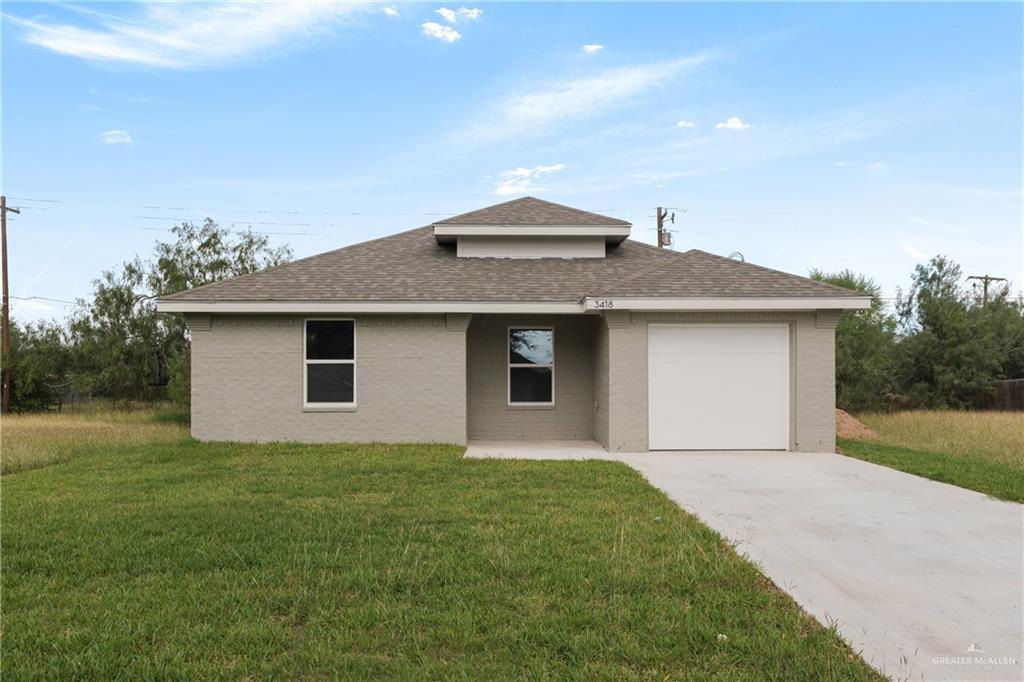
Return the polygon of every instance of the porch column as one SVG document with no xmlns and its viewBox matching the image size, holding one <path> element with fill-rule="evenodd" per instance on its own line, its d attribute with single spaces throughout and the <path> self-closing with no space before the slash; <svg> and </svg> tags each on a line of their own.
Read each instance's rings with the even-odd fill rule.
<svg viewBox="0 0 1024 682">
<path fill-rule="evenodd" d="M 452 352 L 460 355 L 462 371 L 459 378 L 461 387 L 457 397 L 452 398 L 452 404 L 454 408 L 451 418 L 459 421 L 463 435 L 463 444 L 468 442 L 467 377 L 468 368 L 467 361 L 467 331 L 473 314 L 447 313 L 445 317 L 446 330 L 453 335 L 458 335 L 458 341 L 452 344 Z"/>
<path fill-rule="evenodd" d="M 601 333 L 606 334 L 607 370 L 607 442 L 603 444 L 611 451 L 646 451 L 648 447 L 648 355 L 647 322 L 643 314 L 619 310 L 602 312 L 604 327 Z"/>
</svg>

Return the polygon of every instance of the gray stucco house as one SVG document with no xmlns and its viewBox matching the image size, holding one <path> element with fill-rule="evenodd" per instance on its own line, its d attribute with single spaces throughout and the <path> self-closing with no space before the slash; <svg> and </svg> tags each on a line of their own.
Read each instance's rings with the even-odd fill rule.
<svg viewBox="0 0 1024 682">
<path fill-rule="evenodd" d="M 834 449 L 834 329 L 842 310 L 867 308 L 869 299 L 848 290 L 696 250 L 677 252 L 632 241 L 628 222 L 532 198 L 522 198 L 442 220 L 431 225 L 295 261 L 274 268 L 175 294 L 159 301 L 159 311 L 184 314 L 192 335 L 192 433 L 200 440 L 450 442 L 509 440 L 595 440 L 614 452 L 665 449 L 779 449 L 823 451 Z"/>
</svg>

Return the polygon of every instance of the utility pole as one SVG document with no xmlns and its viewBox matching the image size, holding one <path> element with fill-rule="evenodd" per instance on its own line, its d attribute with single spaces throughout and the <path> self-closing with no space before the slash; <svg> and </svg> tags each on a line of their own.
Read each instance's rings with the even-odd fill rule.
<svg viewBox="0 0 1024 682">
<path fill-rule="evenodd" d="M 657 244 L 660 249 L 672 245 L 672 239 L 671 232 L 665 229 L 665 220 L 669 219 L 674 225 L 675 213 L 670 213 L 665 209 L 661 207 L 657 207 L 656 213 L 657 223 Z"/>
<path fill-rule="evenodd" d="M 8 265 L 7 228 L 7 211 L 20 215 L 20 209 L 7 207 L 6 196 L 0 194 L 0 249 L 2 249 L 2 334 L 2 351 L 0 355 L 2 359 L 2 375 L 0 379 L 2 383 L 2 394 L 0 407 L 3 414 L 9 414 L 10 408 L 10 367 L 9 300 Z"/>
<path fill-rule="evenodd" d="M 970 276 L 966 278 L 969 280 L 977 280 L 983 282 L 983 311 L 987 308 L 988 290 L 990 282 L 998 282 L 996 281 L 1006 282 L 1007 278 L 996 277 L 985 274 L 981 276 Z"/>
</svg>

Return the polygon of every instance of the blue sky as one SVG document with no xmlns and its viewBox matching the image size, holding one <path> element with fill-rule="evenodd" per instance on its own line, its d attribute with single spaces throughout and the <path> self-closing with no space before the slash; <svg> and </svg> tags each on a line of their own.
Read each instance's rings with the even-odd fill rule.
<svg viewBox="0 0 1024 682">
<path fill-rule="evenodd" d="M 12 296 L 70 299 L 86 295 L 99 271 L 149 251 L 173 222 L 211 217 L 223 224 L 269 232 L 303 256 L 422 225 L 444 216 L 528 194 L 631 220 L 635 238 L 651 242 L 655 206 L 678 206 L 676 249 L 700 248 L 804 275 L 810 267 L 858 270 L 876 279 L 892 296 L 917 263 L 942 252 L 969 272 L 1024 280 L 1022 225 L 1022 9 L 1020 4 L 985 5 L 495 4 L 41 4 L 3 4 L 3 190 L 23 212 L 9 221 Z M 61 303 L 14 299 L 11 306 L 19 319 L 60 317 L 68 310 Z"/>
</svg>

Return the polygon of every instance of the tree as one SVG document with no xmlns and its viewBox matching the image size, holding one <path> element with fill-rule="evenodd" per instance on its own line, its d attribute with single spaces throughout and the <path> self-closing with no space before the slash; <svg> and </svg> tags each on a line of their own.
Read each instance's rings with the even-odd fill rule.
<svg viewBox="0 0 1024 682">
<path fill-rule="evenodd" d="M 1004 286 L 994 292 L 990 292 L 987 307 L 975 306 L 974 313 L 992 335 L 1001 363 L 999 378 L 1006 379 L 1024 378 L 1024 298 L 1010 298 L 1009 286 Z"/>
<path fill-rule="evenodd" d="M 961 271 L 959 266 L 945 256 L 936 256 L 925 265 L 917 265 L 913 274 L 911 289 L 907 295 L 901 294 L 897 305 L 902 337 L 897 345 L 896 364 L 896 377 L 912 404 L 924 407 L 970 407 L 992 392 L 992 381 L 1000 376 L 1004 358 L 992 326 L 986 323 L 986 315 L 980 306 L 972 306 L 961 285 Z"/>
<path fill-rule="evenodd" d="M 885 310 L 880 287 L 871 279 L 847 269 L 836 273 L 828 273 L 815 269 L 809 274 L 812 279 L 860 292 L 871 297 L 871 308 L 863 311 L 848 311 L 841 316 L 836 329 L 836 403 L 840 408 L 853 411 L 875 410 L 884 408 L 894 387 L 892 374 L 895 321 Z"/>
<path fill-rule="evenodd" d="M 33 411 L 44 410 L 55 404 L 59 405 L 68 389 L 67 373 L 70 366 L 70 359 L 65 330 L 57 324 L 42 322 L 21 326 L 16 321 L 11 324 L 11 351 L 9 355 L 12 369 L 11 398 L 12 409 L 19 411 Z"/>
<path fill-rule="evenodd" d="M 151 262 L 136 258 L 123 264 L 119 271 L 106 271 L 94 283 L 92 301 L 80 301 L 79 308 L 69 325 L 75 369 L 75 385 L 96 395 L 123 400 L 137 399 L 150 400 L 168 394 L 187 405 L 189 337 L 183 318 L 157 313 L 155 299 L 169 294 L 277 265 L 291 258 L 289 246 L 272 247 L 267 237 L 247 231 L 235 234 L 208 218 L 200 227 L 188 222 L 173 226 L 174 243 L 157 242 Z"/>
</svg>

